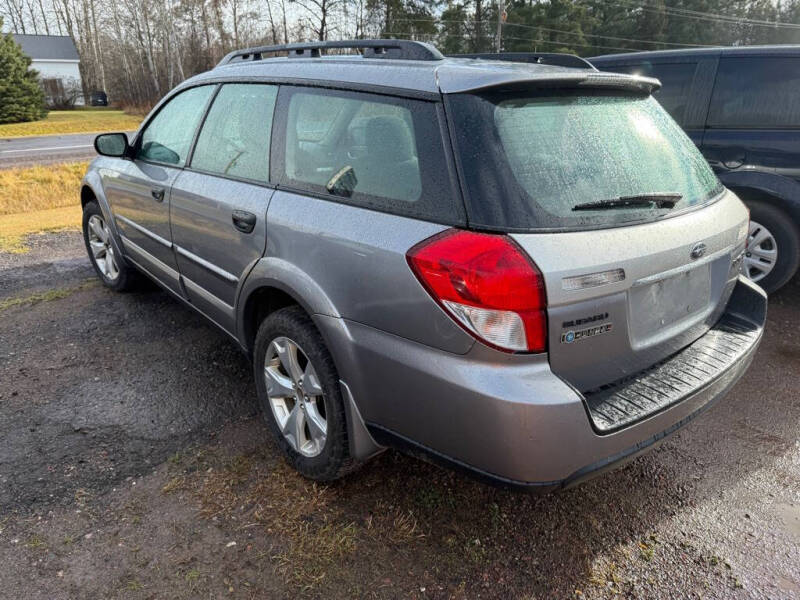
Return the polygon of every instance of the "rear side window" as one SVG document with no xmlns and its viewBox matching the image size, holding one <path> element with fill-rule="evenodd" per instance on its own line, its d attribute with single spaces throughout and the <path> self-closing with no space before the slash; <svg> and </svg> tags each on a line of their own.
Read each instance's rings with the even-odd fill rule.
<svg viewBox="0 0 800 600">
<path fill-rule="evenodd" d="M 743 58 L 724 58 L 720 60 L 707 120 L 708 126 L 722 128 L 800 128 L 800 58 L 747 57 Z"/>
<path fill-rule="evenodd" d="M 652 221 L 684 208 L 708 202 L 722 190 L 721 185 L 695 146 L 653 98 L 585 90 L 578 92 L 527 92 L 478 95 L 462 94 L 453 96 L 453 114 L 458 147 L 464 173 L 469 218 L 473 225 L 514 231 L 598 227 Z M 618 202 L 628 196 L 667 194 L 681 197 L 671 210 L 654 206 L 618 206 L 586 210 L 582 205 L 604 201 Z"/>
<path fill-rule="evenodd" d="M 192 168 L 210 173 L 267 183 L 269 176 L 269 152 L 272 121 L 278 86 L 257 84 L 225 84 L 217 95 L 204 123 L 193 154 L 191 164 Z"/>
<path fill-rule="evenodd" d="M 164 105 L 148 124 L 143 132 L 137 158 L 148 161 L 177 166 L 183 166 L 185 162 L 197 127 L 210 97 L 216 87 L 209 85 L 189 89 L 176 95 Z"/>
<path fill-rule="evenodd" d="M 463 224 L 463 206 L 455 193 L 446 155 L 436 103 L 369 94 L 305 88 L 285 89 L 289 95 L 287 103 L 281 183 L 366 207 L 453 224 Z"/>
<path fill-rule="evenodd" d="M 604 67 L 604 70 L 657 78 L 663 86 L 657 91 L 653 95 L 671 116 L 680 124 L 684 125 L 687 107 L 697 66 L 697 62 L 675 63 L 653 63 L 647 62 L 636 65 L 614 66 Z"/>
</svg>

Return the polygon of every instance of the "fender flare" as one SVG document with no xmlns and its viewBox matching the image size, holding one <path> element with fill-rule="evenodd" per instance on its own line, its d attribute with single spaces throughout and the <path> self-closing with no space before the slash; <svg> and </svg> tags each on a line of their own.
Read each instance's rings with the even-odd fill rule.
<svg viewBox="0 0 800 600">
<path fill-rule="evenodd" d="M 236 337 L 244 348 L 248 347 L 245 331 L 247 324 L 245 320 L 247 304 L 252 295 L 260 289 L 267 288 L 274 288 L 286 294 L 292 298 L 310 315 L 319 314 L 339 318 L 340 314 L 330 298 L 320 286 L 307 273 L 291 263 L 282 259 L 274 257 L 263 257 L 255 264 L 240 288 L 237 299 L 236 318 Z"/>
<path fill-rule="evenodd" d="M 291 263 L 275 257 L 262 257 L 254 266 L 240 288 L 237 301 L 236 318 L 236 332 L 239 343 L 246 352 L 251 353 L 245 329 L 247 325 L 245 318 L 248 313 L 246 309 L 249 300 L 259 289 L 272 288 L 279 290 L 292 298 L 310 315 L 321 315 L 326 317 L 341 318 L 340 313 L 324 290 L 304 271 Z M 349 437 L 350 455 L 358 461 L 363 461 L 383 451 L 385 447 L 377 444 L 367 429 L 356 402 L 345 380 L 340 380 Z M 330 349 L 334 346 L 331 339 L 327 339 L 328 327 L 319 326 L 319 330 Z M 338 362 L 335 355 L 334 362 Z"/>
</svg>

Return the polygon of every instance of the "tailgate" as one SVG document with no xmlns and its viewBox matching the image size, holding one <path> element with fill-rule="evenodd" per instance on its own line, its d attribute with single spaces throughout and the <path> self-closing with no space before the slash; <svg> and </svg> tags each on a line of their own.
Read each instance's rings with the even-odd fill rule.
<svg viewBox="0 0 800 600">
<path fill-rule="evenodd" d="M 512 236 L 533 259 L 544 275 L 548 299 L 549 360 L 553 371 L 579 390 L 584 391 L 617 381 L 649 367 L 686 347 L 709 330 L 720 319 L 735 284 L 747 234 L 748 212 L 734 194 L 727 190 L 720 200 L 685 214 L 646 224 L 608 229 L 560 233 L 516 234 Z"/>
</svg>

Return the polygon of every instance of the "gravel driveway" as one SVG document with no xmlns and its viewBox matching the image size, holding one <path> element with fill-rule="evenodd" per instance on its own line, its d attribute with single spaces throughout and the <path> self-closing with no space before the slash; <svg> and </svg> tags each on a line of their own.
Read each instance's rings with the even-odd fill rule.
<svg viewBox="0 0 800 600">
<path fill-rule="evenodd" d="M 95 283 L 78 234 L 34 235 L 28 255 L 0 255 L 0 563 L 0 596 L 11 598 L 280 598 L 284 597 L 555 598 L 800 598 L 800 337 L 796 334 L 800 312 L 800 281 L 796 280 L 771 299 L 767 334 L 751 369 L 728 397 L 655 451 L 610 474 L 567 492 L 539 497 L 491 488 L 391 451 L 342 482 L 323 487 L 303 481 L 282 463 L 257 418 L 249 363 L 226 336 L 154 287 L 132 294 L 113 294 Z"/>
</svg>

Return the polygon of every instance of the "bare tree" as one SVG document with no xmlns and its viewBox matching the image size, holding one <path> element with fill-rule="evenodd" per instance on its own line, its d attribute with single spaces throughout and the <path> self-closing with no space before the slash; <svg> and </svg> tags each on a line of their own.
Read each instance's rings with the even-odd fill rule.
<svg viewBox="0 0 800 600">
<path fill-rule="evenodd" d="M 336 12 L 341 9 L 344 0 L 288 0 L 299 6 L 305 13 L 305 19 L 308 26 L 313 32 L 316 38 L 321 41 L 326 40 L 329 32 L 329 22 Z"/>
</svg>

